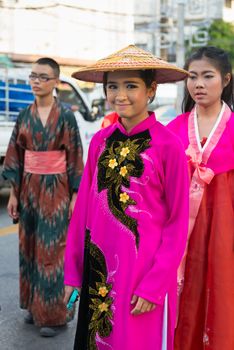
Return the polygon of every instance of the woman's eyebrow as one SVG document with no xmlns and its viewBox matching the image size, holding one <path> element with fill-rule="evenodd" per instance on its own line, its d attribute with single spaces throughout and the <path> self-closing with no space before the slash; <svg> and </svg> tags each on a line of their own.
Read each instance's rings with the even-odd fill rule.
<svg viewBox="0 0 234 350">
<path fill-rule="evenodd" d="M 140 83 L 134 80 L 125 80 L 127 81 L 123 81 L 123 83 L 128 83 L 136 84 Z M 119 82 L 116 81 L 108 81 L 107 84 L 114 84 L 112 83 L 116 84 Z"/>
<path fill-rule="evenodd" d="M 212 70 L 205 70 L 207 71 L 202 71 L 201 74 L 214 73 L 214 71 Z M 195 71 L 189 71 L 190 74 L 194 74 L 196 75 L 199 73 Z"/>
</svg>

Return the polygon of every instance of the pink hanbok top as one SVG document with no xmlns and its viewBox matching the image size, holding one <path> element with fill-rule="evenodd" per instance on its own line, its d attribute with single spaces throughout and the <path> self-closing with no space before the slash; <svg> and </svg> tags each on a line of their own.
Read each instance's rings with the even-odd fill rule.
<svg viewBox="0 0 234 350">
<path fill-rule="evenodd" d="M 98 132 L 91 141 L 88 158 L 70 225 L 68 235 L 65 260 L 65 285 L 82 286 L 76 344 L 76 349 L 96 348 L 100 350 L 162 350 L 162 327 L 165 296 L 168 295 L 168 317 L 167 350 L 172 350 L 176 311 L 176 272 L 185 248 L 188 226 L 188 175 L 186 159 L 183 147 L 178 138 L 158 122 L 153 113 L 128 133 L 120 122 Z M 138 316 L 131 315 L 131 299 L 134 294 L 156 304 L 155 310 Z"/>
<path fill-rule="evenodd" d="M 178 285 L 182 291 L 183 285 L 187 249 L 190 236 L 193 230 L 203 196 L 205 186 L 210 183 L 215 175 L 227 172 L 234 168 L 234 154 L 233 150 L 234 142 L 234 136 L 233 132 L 234 128 L 234 114 L 224 102 L 222 108 L 215 124 L 210 134 L 205 143 L 201 146 L 201 141 L 199 137 L 196 110 L 196 105 L 191 112 L 180 115 L 175 120 L 168 124 L 167 128 L 174 132 L 183 142 L 188 161 L 188 165 L 190 176 L 190 192 L 189 196 L 190 200 L 189 228 L 188 233 L 188 240 L 185 252 L 178 271 Z"/>
</svg>

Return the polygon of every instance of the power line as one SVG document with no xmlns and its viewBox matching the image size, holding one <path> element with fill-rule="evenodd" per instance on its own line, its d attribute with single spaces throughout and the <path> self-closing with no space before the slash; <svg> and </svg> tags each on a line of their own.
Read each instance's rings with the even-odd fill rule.
<svg viewBox="0 0 234 350">
<path fill-rule="evenodd" d="M 102 10 L 100 10 L 92 8 L 86 8 L 79 6 L 72 5 L 61 3 L 57 3 L 49 5 L 43 6 L 19 6 L 15 5 L 15 6 L 4 5 L 0 3 L 0 8 L 9 9 L 13 9 L 18 10 L 16 9 L 23 10 L 40 10 L 54 8 L 61 7 L 65 7 L 74 9 L 86 12 L 96 13 L 100 13 L 108 15 L 123 16 L 127 17 L 130 16 L 135 16 L 143 18 L 151 18 L 155 17 L 153 15 L 143 14 L 128 13 L 122 12 L 117 12 Z"/>
</svg>

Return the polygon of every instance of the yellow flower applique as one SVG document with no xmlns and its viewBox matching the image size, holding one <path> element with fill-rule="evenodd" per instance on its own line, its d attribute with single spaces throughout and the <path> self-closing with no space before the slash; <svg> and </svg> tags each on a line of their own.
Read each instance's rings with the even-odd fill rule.
<svg viewBox="0 0 234 350">
<path fill-rule="evenodd" d="M 107 304 L 103 302 L 104 303 L 101 303 L 98 307 L 101 312 L 107 312 L 108 310 L 108 304 Z"/>
<path fill-rule="evenodd" d="M 129 147 L 123 147 L 120 153 L 121 156 L 126 157 L 129 153 L 130 152 Z"/>
<path fill-rule="evenodd" d="M 114 159 L 110 159 L 109 162 L 108 166 L 113 169 L 117 166 L 118 166 L 118 164 L 115 158 Z"/>
<path fill-rule="evenodd" d="M 128 172 L 127 168 L 128 167 L 125 166 L 121 167 L 121 168 L 119 172 L 122 177 L 125 177 Z"/>
<path fill-rule="evenodd" d="M 104 285 L 103 287 L 99 287 L 99 289 L 98 294 L 102 296 L 103 297 L 104 297 L 108 294 L 108 290 Z"/>
<path fill-rule="evenodd" d="M 126 203 L 129 199 L 129 195 L 125 192 L 123 193 L 121 193 L 120 196 L 120 202 Z"/>
</svg>

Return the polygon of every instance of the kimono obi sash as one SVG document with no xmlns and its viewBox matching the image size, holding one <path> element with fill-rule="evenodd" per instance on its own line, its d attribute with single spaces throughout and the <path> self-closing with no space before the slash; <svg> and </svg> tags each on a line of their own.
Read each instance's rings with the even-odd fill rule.
<svg viewBox="0 0 234 350">
<path fill-rule="evenodd" d="M 24 165 L 24 171 L 28 173 L 45 175 L 50 174 L 56 174 L 65 173 L 66 171 L 66 155 L 65 150 L 53 151 L 35 151 L 25 150 Z"/>
</svg>

